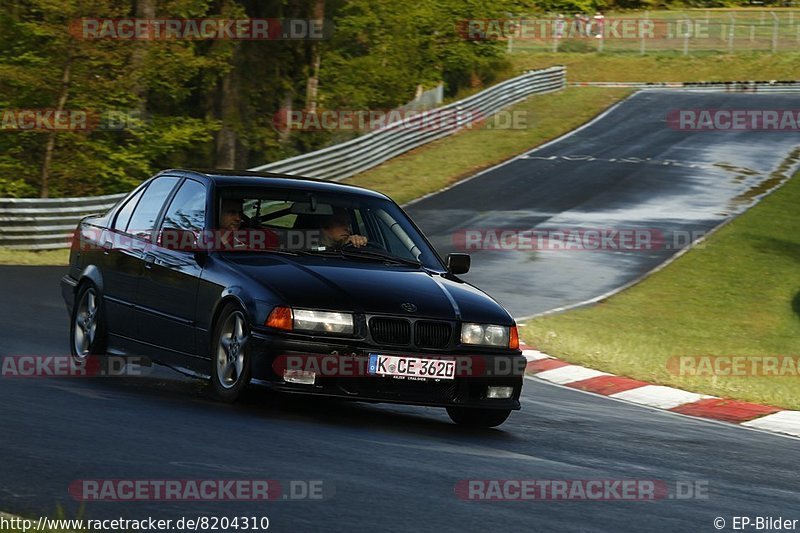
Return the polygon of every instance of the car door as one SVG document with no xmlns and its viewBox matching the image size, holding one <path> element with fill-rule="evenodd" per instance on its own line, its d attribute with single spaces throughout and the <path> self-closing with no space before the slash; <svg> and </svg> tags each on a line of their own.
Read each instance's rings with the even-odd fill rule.
<svg viewBox="0 0 800 533">
<path fill-rule="evenodd" d="M 105 233 L 102 244 L 104 258 L 101 265 L 104 283 L 103 292 L 111 334 L 127 338 L 138 339 L 140 327 L 136 319 L 136 296 L 144 265 L 144 253 L 149 245 L 151 236 L 165 200 L 181 179 L 173 176 L 159 176 L 151 181 L 124 204 L 114 218 L 111 230 Z"/>
<path fill-rule="evenodd" d="M 170 351 L 166 356 L 171 359 L 174 354 L 197 355 L 195 336 L 195 314 L 198 285 L 202 267 L 193 251 L 184 249 L 168 237 L 177 233 L 199 236 L 205 226 L 207 195 L 205 184 L 187 177 L 181 184 L 169 203 L 154 241 L 155 245 L 145 252 L 143 274 L 138 288 L 136 300 L 140 330 L 140 337 L 143 341 Z"/>
<path fill-rule="evenodd" d="M 141 249 L 136 249 L 132 246 L 133 242 L 126 230 L 133 212 L 145 191 L 146 185 L 129 197 L 116 213 L 107 231 L 102 234 L 100 245 L 103 252 L 96 254 L 97 262 L 103 281 L 103 299 L 105 304 L 108 330 L 110 335 L 132 338 L 136 336 L 136 329 L 133 317 L 133 308 L 136 292 L 143 267 Z"/>
<path fill-rule="evenodd" d="M 104 273 L 104 298 L 107 304 L 109 316 L 109 326 L 114 334 L 131 339 L 139 339 L 141 331 L 136 304 L 138 289 L 144 269 L 145 252 L 152 246 L 151 237 L 165 202 L 181 178 L 173 176 L 159 176 L 151 181 L 141 192 L 131 199 L 130 206 L 126 203 L 115 218 L 113 232 L 110 239 L 104 243 L 104 253 L 108 251 L 107 258 L 108 267 Z"/>
</svg>

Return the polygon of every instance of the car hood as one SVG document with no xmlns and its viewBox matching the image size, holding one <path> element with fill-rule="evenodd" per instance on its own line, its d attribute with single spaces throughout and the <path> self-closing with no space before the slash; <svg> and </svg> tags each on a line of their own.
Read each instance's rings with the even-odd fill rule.
<svg viewBox="0 0 800 533">
<path fill-rule="evenodd" d="M 244 256 L 230 256 L 227 261 L 234 268 L 271 292 L 284 303 L 294 307 L 349 311 L 357 313 L 398 315 L 511 325 L 513 320 L 505 309 L 485 293 L 468 283 L 416 268 L 327 257 Z M 413 312 L 406 311 L 403 307 L 407 302 L 417 307 Z"/>
</svg>

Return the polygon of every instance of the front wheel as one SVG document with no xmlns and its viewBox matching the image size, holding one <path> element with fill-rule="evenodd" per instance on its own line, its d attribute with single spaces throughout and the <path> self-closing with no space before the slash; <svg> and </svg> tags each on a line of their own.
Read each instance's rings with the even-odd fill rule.
<svg viewBox="0 0 800 533">
<path fill-rule="evenodd" d="M 482 427 L 489 428 L 498 426 L 505 422 L 510 415 L 511 410 L 504 410 L 456 407 L 448 407 L 447 412 L 452 421 L 459 425 L 474 427 Z"/>
<path fill-rule="evenodd" d="M 212 343 L 212 365 L 211 378 L 214 389 L 219 398 L 227 402 L 232 402 L 238 399 L 251 380 L 251 371 L 249 351 L 247 346 L 249 338 L 249 327 L 244 313 L 239 306 L 230 304 L 223 309 L 216 326 Z"/>
<path fill-rule="evenodd" d="M 81 285 L 76 297 L 72 312 L 70 332 L 71 353 L 74 360 L 79 363 L 84 363 L 90 355 L 99 355 L 105 352 L 107 341 L 104 311 L 100 295 L 94 284 L 87 282 Z"/>
</svg>

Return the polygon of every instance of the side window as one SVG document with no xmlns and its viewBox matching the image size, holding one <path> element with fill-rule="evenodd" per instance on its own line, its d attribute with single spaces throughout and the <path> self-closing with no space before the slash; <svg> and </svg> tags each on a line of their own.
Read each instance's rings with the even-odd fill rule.
<svg viewBox="0 0 800 533">
<path fill-rule="evenodd" d="M 206 190 L 204 185 L 193 180 L 186 180 L 173 199 L 166 213 L 163 224 L 162 229 L 186 230 L 199 232 L 203 230 L 205 224 L 206 206 Z"/>
<path fill-rule="evenodd" d="M 155 227 L 156 220 L 165 200 L 169 195 L 172 190 L 180 178 L 165 176 L 156 179 L 148 186 L 132 215 L 126 231 L 128 233 L 143 239 L 150 239 L 151 232 Z"/>
<path fill-rule="evenodd" d="M 124 205 L 119 211 L 113 226 L 113 229 L 120 231 L 125 231 L 131 218 L 132 213 L 143 193 L 145 189 L 140 189 L 137 193 L 128 199 Z"/>
</svg>

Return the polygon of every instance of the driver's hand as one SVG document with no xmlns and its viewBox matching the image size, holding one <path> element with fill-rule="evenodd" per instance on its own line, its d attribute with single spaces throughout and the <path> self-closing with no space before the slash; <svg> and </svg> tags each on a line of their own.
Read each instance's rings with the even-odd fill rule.
<svg viewBox="0 0 800 533">
<path fill-rule="evenodd" d="M 350 235 L 347 240 L 345 244 L 349 244 L 355 247 L 359 248 L 367 245 L 368 241 L 367 237 L 360 235 Z"/>
</svg>

